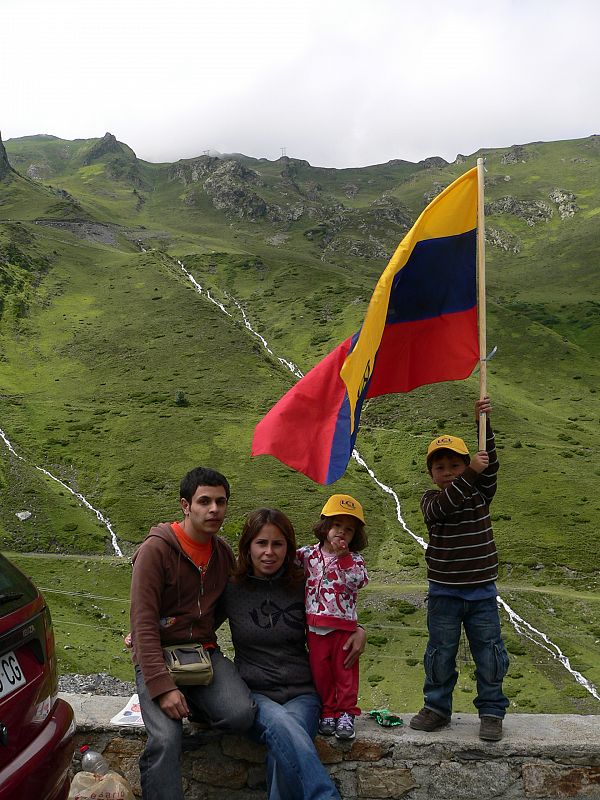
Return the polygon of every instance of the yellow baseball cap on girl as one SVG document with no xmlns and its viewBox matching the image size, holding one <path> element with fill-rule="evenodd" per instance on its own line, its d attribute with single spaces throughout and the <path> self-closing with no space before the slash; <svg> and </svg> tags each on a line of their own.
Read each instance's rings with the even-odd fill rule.
<svg viewBox="0 0 600 800">
<path fill-rule="evenodd" d="M 447 435 L 441 435 L 435 439 L 429 444 L 426 461 L 429 468 L 431 457 L 437 450 L 450 450 L 464 456 L 469 456 L 469 451 L 464 441 L 458 437 Z"/>
<path fill-rule="evenodd" d="M 337 494 L 330 497 L 325 504 L 321 512 L 321 516 L 349 515 L 359 519 L 364 525 L 365 521 L 363 510 L 361 504 L 350 495 Z"/>
</svg>

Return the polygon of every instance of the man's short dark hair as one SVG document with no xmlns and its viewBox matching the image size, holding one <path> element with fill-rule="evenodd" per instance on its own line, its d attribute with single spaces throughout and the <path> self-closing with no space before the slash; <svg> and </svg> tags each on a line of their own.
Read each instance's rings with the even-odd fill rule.
<svg viewBox="0 0 600 800">
<path fill-rule="evenodd" d="M 228 501 L 230 497 L 230 486 L 228 480 L 220 473 L 207 467 L 198 466 L 187 473 L 182 479 L 180 485 L 180 498 L 185 498 L 190 504 L 198 486 L 223 486 Z"/>
</svg>

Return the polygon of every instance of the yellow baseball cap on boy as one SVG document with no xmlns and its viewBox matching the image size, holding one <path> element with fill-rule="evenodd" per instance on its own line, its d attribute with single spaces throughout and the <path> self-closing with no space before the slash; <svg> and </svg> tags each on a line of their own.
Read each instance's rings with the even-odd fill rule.
<svg viewBox="0 0 600 800">
<path fill-rule="evenodd" d="M 436 451 L 444 449 L 453 451 L 463 456 L 469 456 L 469 451 L 464 441 L 458 437 L 447 435 L 441 435 L 432 441 L 429 445 L 427 452 L 426 462 L 429 469 L 431 457 Z"/>
<path fill-rule="evenodd" d="M 358 519 L 364 524 L 365 522 L 363 510 L 361 504 L 350 495 L 337 494 L 330 497 L 325 504 L 321 512 L 321 516 L 349 515 Z"/>
</svg>

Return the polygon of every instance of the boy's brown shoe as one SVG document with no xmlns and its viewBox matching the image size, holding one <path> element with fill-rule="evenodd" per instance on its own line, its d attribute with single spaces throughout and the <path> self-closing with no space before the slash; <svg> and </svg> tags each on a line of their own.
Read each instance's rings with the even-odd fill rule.
<svg viewBox="0 0 600 800">
<path fill-rule="evenodd" d="M 430 732 L 440 729 L 446 726 L 450 723 L 450 718 L 439 714 L 431 709 L 424 707 L 415 715 L 411 719 L 409 724 L 412 729 Z"/>
<path fill-rule="evenodd" d="M 502 723 L 502 719 L 498 717 L 483 715 L 480 719 L 480 723 L 479 738 L 486 741 L 498 741 L 503 737 Z"/>
</svg>

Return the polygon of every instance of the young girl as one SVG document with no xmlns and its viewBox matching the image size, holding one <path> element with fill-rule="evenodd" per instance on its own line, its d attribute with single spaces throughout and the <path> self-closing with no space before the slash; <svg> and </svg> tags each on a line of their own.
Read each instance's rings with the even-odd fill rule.
<svg viewBox="0 0 600 800">
<path fill-rule="evenodd" d="M 357 660 L 351 668 L 343 667 L 347 654 L 345 647 L 348 637 L 357 627 L 356 601 L 357 591 L 369 582 L 363 558 L 357 553 L 367 545 L 363 510 L 359 502 L 350 496 L 337 494 L 329 498 L 322 510 L 320 520 L 312 529 L 320 543 L 299 548 L 297 555 L 306 575 L 305 603 L 308 628 L 307 636 L 310 664 L 314 682 L 323 704 L 318 732 L 342 739 L 354 739 L 354 718 L 361 713 L 357 703 L 359 674 Z"/>
</svg>

